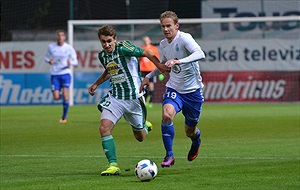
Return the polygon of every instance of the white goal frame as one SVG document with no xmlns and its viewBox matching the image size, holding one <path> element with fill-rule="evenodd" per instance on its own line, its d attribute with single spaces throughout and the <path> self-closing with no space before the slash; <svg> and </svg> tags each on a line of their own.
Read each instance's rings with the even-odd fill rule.
<svg viewBox="0 0 300 190">
<path fill-rule="evenodd" d="M 247 22 L 259 22 L 282 21 L 300 21 L 300 16 L 277 16 L 275 17 L 245 17 L 223 18 L 197 18 L 183 19 L 179 19 L 180 24 L 189 24 L 210 23 L 224 23 Z M 107 24 L 116 25 L 142 25 L 155 24 L 159 24 L 159 19 L 121 19 L 117 20 L 68 20 L 68 43 L 73 46 L 74 36 L 74 26 L 79 25 L 103 25 Z M 69 98 L 69 102 L 71 106 L 74 105 L 74 98 L 73 87 L 74 77 L 72 77 L 72 79 L 70 89 Z M 71 67 L 72 76 L 73 76 L 74 72 L 73 67 Z"/>
</svg>

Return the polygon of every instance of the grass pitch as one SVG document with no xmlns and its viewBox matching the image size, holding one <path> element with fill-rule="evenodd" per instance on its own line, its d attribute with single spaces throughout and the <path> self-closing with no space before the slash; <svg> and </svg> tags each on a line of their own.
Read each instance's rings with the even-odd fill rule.
<svg viewBox="0 0 300 190">
<path fill-rule="evenodd" d="M 123 173 L 119 176 L 100 176 L 100 172 L 106 168 L 107 162 L 102 149 L 98 129 L 100 116 L 95 105 L 70 107 L 67 124 L 58 123 L 62 110 L 62 106 L 27 106 L 1 107 L 1 121 L 0 190 L 14 189 L 39 190 L 44 189 L 63 190 L 86 189 L 120 190 L 156 190 L 165 189 L 170 190 L 223 189 L 273 189 L 300 189 L 300 118 L 299 103 L 283 104 L 211 104 L 205 103 L 199 124 L 202 134 L 201 150 L 198 158 L 192 162 L 188 162 L 186 157 L 190 147 L 190 140 L 184 135 L 183 118 L 181 114 L 177 115 L 174 121 L 175 129 L 174 149 L 175 155 L 175 166 L 168 168 L 161 168 L 160 164 L 164 156 L 164 150 L 160 133 L 161 108 L 159 104 L 148 110 L 148 118 L 155 127 L 144 142 L 140 143 L 134 139 L 130 126 L 122 118 L 113 131 L 113 134 L 117 148 L 118 163 Z M 134 166 L 140 159 L 152 159 L 158 166 L 158 176 L 153 181 L 141 183 L 134 175 Z"/>
</svg>

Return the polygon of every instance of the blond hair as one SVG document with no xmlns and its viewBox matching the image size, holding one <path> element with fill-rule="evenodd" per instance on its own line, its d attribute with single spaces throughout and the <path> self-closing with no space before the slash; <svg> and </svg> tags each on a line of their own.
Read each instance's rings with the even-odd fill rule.
<svg viewBox="0 0 300 190">
<path fill-rule="evenodd" d="M 171 18 L 174 22 L 175 24 L 178 23 L 178 17 L 176 13 L 172 11 L 167 11 L 163 12 L 160 16 L 160 21 L 161 23 L 163 19 L 166 18 Z"/>
</svg>

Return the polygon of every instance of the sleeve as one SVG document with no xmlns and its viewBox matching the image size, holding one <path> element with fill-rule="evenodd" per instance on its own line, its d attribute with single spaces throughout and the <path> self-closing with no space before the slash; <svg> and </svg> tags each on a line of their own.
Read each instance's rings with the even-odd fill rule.
<svg viewBox="0 0 300 190">
<path fill-rule="evenodd" d="M 182 38 L 184 46 L 191 54 L 188 56 L 184 58 L 178 60 L 182 63 L 188 63 L 192 62 L 205 58 L 205 55 L 201 48 L 193 38 L 190 34 L 187 34 L 182 37 Z"/>
<path fill-rule="evenodd" d="M 52 56 L 50 45 L 49 45 L 44 59 L 45 61 L 45 62 L 49 63 L 50 60 Z"/>
<path fill-rule="evenodd" d="M 160 59 L 161 63 L 165 64 L 164 63 L 168 60 L 167 59 L 164 54 L 165 53 L 161 53 Z M 162 51 L 163 48 L 162 47 L 162 41 L 159 46 L 159 47 Z"/>
<path fill-rule="evenodd" d="M 122 51 L 125 56 L 129 56 L 142 57 L 142 55 L 144 51 L 145 50 L 137 46 L 135 46 L 128 41 L 122 41 L 121 43 L 120 41 L 121 49 Z"/>
<path fill-rule="evenodd" d="M 70 44 L 70 58 L 69 56 L 71 65 L 75 66 L 78 65 L 77 55 L 75 50 Z"/>
<path fill-rule="evenodd" d="M 102 63 L 104 62 L 103 57 L 103 51 L 102 51 L 98 53 L 98 59 L 100 64 L 106 69 L 106 65 Z"/>
</svg>

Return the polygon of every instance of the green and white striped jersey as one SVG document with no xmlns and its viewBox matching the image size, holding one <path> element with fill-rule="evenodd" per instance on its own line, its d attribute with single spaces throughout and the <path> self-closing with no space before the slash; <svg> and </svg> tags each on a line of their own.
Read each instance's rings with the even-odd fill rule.
<svg viewBox="0 0 300 190">
<path fill-rule="evenodd" d="M 99 52 L 98 57 L 100 62 L 108 72 L 111 76 L 110 78 L 111 92 L 112 96 L 118 99 L 128 100 L 132 99 L 136 99 L 142 96 L 143 94 L 138 92 L 141 84 L 140 65 L 137 57 L 141 57 L 144 51 L 143 49 L 137 46 L 132 45 L 130 41 L 123 41 L 121 42 L 117 42 L 115 48 L 113 52 L 109 54 L 103 50 Z"/>
</svg>

